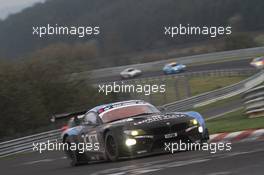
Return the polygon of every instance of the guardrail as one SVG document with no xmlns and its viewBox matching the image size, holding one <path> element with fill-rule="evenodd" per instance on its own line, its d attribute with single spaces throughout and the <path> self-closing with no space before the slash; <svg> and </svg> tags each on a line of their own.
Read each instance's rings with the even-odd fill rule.
<svg viewBox="0 0 264 175">
<path fill-rule="evenodd" d="M 251 118 L 258 117 L 264 117 L 264 85 L 260 86 L 245 92 L 243 95 L 243 98 L 245 107 L 245 111 L 247 115 Z"/>
<path fill-rule="evenodd" d="M 264 71 L 262 71 L 247 79 L 233 85 L 228 86 L 220 89 L 209 92 L 182 100 L 178 101 L 168 104 L 161 106 L 163 107 L 168 111 L 178 111 L 189 110 L 189 109 L 202 106 L 224 99 L 240 94 L 264 82 Z"/>
<path fill-rule="evenodd" d="M 161 106 L 165 108 L 169 111 L 180 111 L 184 110 L 189 109 L 196 106 L 203 105 L 222 99 L 230 97 L 244 92 L 258 85 L 264 81 L 264 70 L 247 79 L 236 84 L 217 90 L 209 92 L 196 96 L 186 99 L 172 103 Z M 25 137 L 0 143 L 0 157 L 3 157 L 23 152 L 33 151 L 33 143 L 42 142 L 46 142 L 48 141 L 53 142 L 57 141 L 60 137 L 61 131 L 59 128 L 58 130 L 54 130 Z M 263 90 L 262 93 L 263 95 Z"/>
<path fill-rule="evenodd" d="M 216 76 L 218 77 L 223 76 L 236 76 L 249 75 L 257 72 L 255 68 L 238 68 L 234 69 L 220 69 L 203 71 L 191 72 L 181 73 L 179 74 L 163 75 L 151 77 L 139 78 L 130 79 L 126 80 L 122 80 L 111 82 L 102 83 L 98 83 L 95 85 L 102 84 L 113 84 L 114 82 L 118 84 L 122 84 L 120 83 L 127 84 L 135 84 L 139 82 L 144 82 L 156 80 L 159 81 L 164 80 L 181 77 L 197 77 Z"/>
<path fill-rule="evenodd" d="M 61 131 L 59 128 L 58 130 L 54 130 L 37 134 L 24 137 L 0 143 L 0 157 L 4 157 L 15 154 L 28 151 L 33 151 L 33 143 L 47 142 L 49 139 L 49 142 L 54 142 L 60 138 Z"/>
<path fill-rule="evenodd" d="M 193 72 L 188 72 L 177 74 L 167 75 L 163 75 L 152 77 L 132 79 L 112 82 L 105 83 L 101 83 L 95 86 L 95 88 L 99 88 L 99 86 L 106 86 L 110 85 L 111 87 L 122 86 L 124 87 L 126 85 L 130 87 L 137 87 L 138 85 L 147 86 L 151 85 L 162 86 L 166 87 L 166 93 L 150 93 L 146 96 L 144 92 L 140 93 L 135 93 L 134 91 L 126 90 L 118 94 L 118 100 L 122 101 L 123 100 L 129 97 L 132 99 L 139 99 L 147 101 L 157 106 L 159 106 L 163 104 L 167 104 L 173 101 L 177 101 L 191 97 L 196 88 L 191 87 L 192 78 L 203 77 L 203 78 L 210 77 L 227 77 L 246 76 L 250 76 L 257 72 L 254 68 L 242 68 L 238 69 L 225 69 L 213 70 Z"/>
</svg>

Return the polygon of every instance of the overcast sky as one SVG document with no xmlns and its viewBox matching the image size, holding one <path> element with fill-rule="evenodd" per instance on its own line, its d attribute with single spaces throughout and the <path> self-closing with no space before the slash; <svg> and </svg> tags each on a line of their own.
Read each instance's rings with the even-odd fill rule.
<svg viewBox="0 0 264 175">
<path fill-rule="evenodd" d="M 18 12 L 27 7 L 31 6 L 35 3 L 39 2 L 43 2 L 46 0 L 0 0 L 0 18 L 2 19 L 6 18 L 9 14 L 13 14 Z"/>
</svg>

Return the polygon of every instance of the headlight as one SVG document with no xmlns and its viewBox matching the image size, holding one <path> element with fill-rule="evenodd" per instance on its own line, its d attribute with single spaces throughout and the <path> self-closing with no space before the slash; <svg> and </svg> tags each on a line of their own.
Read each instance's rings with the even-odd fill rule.
<svg viewBox="0 0 264 175">
<path fill-rule="evenodd" d="M 135 136 L 142 135 L 146 134 L 144 133 L 146 132 L 141 129 L 136 129 L 138 130 L 125 130 L 124 133 L 128 135 Z"/>
<path fill-rule="evenodd" d="M 191 121 L 190 119 L 190 124 L 193 125 L 198 125 L 198 121 L 196 119 L 192 119 Z"/>
<path fill-rule="evenodd" d="M 135 139 L 131 139 L 130 138 L 126 139 L 126 142 L 125 142 L 127 146 L 132 146 L 136 144 L 137 143 Z"/>
<path fill-rule="evenodd" d="M 198 128 L 199 133 L 203 133 L 203 127 L 201 126 L 199 127 Z"/>
<path fill-rule="evenodd" d="M 257 66 L 261 66 L 262 64 L 262 62 L 256 62 L 255 65 Z"/>
</svg>

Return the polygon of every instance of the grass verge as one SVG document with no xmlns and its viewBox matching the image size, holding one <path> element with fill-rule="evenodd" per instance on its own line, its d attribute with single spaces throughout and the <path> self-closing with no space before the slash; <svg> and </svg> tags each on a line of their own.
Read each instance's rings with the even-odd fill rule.
<svg viewBox="0 0 264 175">
<path fill-rule="evenodd" d="M 191 78 L 189 81 L 190 86 L 191 88 L 191 92 L 192 96 L 200 94 L 205 92 L 210 91 L 221 88 L 225 87 L 232 84 L 237 83 L 247 78 L 247 76 L 237 76 L 231 77 L 227 76 L 225 77 L 199 77 Z"/>
<path fill-rule="evenodd" d="M 192 96 L 218 89 L 232 84 L 237 83 L 249 77 L 247 76 L 225 76 L 223 77 L 219 76 L 220 77 L 215 76 L 210 76 L 206 77 L 194 77 L 187 80 L 190 88 L 191 93 L 190 95 Z M 144 99 L 156 105 L 160 105 L 172 102 L 176 100 L 178 100 L 183 99 L 187 97 L 186 87 L 184 81 L 185 80 L 178 79 L 176 83 L 176 80 L 172 78 L 170 79 L 166 79 L 163 83 L 167 84 L 166 85 L 166 93 L 159 93 L 151 95 L 150 99 Z M 155 82 L 150 82 L 153 84 L 160 84 L 161 82 L 153 81 Z"/>
<path fill-rule="evenodd" d="M 248 118 L 248 116 L 244 115 L 244 110 L 240 109 L 242 110 L 235 111 L 222 116 L 219 118 L 213 119 L 206 122 L 208 123 L 206 123 L 210 133 L 211 134 L 223 132 L 231 132 L 240 131 L 248 129 L 253 129 L 264 128 L 264 117 L 256 118 Z"/>
<path fill-rule="evenodd" d="M 237 95 L 226 99 L 221 100 L 207 105 L 199 107 L 192 109 L 200 113 L 204 113 L 205 112 L 209 109 L 219 108 L 217 107 L 222 106 L 223 106 L 227 104 L 229 104 L 235 101 L 241 100 L 241 95 Z"/>
</svg>

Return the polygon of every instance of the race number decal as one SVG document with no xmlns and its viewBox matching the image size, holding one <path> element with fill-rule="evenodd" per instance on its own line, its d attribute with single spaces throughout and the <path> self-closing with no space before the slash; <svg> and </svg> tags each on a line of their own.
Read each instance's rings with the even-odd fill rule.
<svg viewBox="0 0 264 175">
<path fill-rule="evenodd" d="M 94 134 L 90 134 L 92 135 L 86 134 L 82 135 L 83 138 L 85 143 L 90 143 L 95 144 L 93 143 L 98 143 L 98 137 L 96 133 Z"/>
<path fill-rule="evenodd" d="M 88 139 L 90 143 L 98 143 L 98 139 L 97 134 L 92 134 L 94 135 L 88 135 Z"/>
</svg>

